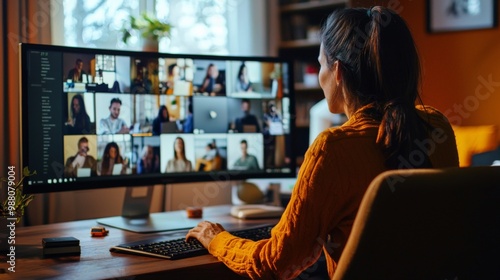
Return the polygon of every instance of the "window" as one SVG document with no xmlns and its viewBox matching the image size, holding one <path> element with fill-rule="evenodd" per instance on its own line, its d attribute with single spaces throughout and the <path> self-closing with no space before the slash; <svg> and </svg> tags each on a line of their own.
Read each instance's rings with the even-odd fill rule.
<svg viewBox="0 0 500 280">
<path fill-rule="evenodd" d="M 98 73 L 97 77 L 99 77 L 100 81 L 97 82 L 102 82 L 107 83 L 111 86 L 116 79 L 116 76 L 115 71 L 116 73 L 115 64 L 115 56 L 105 55 L 96 55 L 95 73 Z"/>
<path fill-rule="evenodd" d="M 175 25 L 168 47 L 169 52 L 178 53 L 194 53 L 227 54 L 228 50 L 227 42 L 228 38 L 227 4 L 234 2 L 225 0 L 156 0 L 156 5 L 157 17 L 161 19 L 167 19 Z M 164 45 L 160 45 L 160 52 L 161 50 Z"/>
<path fill-rule="evenodd" d="M 160 51 L 165 51 L 176 53 L 228 54 L 228 22 L 227 17 L 228 5 L 235 5 L 235 0 L 155 0 L 137 1 L 115 0 L 61 0 L 52 2 L 56 5 L 62 5 L 62 9 L 56 9 L 64 12 L 55 17 L 53 32 L 57 44 L 102 48 L 137 50 L 141 49 L 139 38 L 133 38 L 127 45 L 122 42 L 120 29 L 123 21 L 128 19 L 129 15 L 138 15 L 144 12 L 154 13 L 158 18 L 174 23 L 175 27 L 172 31 L 171 38 L 165 38 L 160 41 Z M 57 26 L 62 21 L 62 29 L 57 30 Z"/>
<path fill-rule="evenodd" d="M 58 11 L 63 11 L 62 16 L 62 26 L 60 16 L 53 24 L 62 27 L 62 32 L 53 32 L 54 36 L 61 34 L 65 34 L 59 43 L 70 46 L 82 46 L 98 48 L 124 48 L 125 44 L 120 45 L 120 34 L 119 30 L 123 21 L 131 14 L 139 10 L 139 1 L 109 0 L 64 0 L 56 2 L 62 5 L 62 9 L 55 9 Z"/>
<path fill-rule="evenodd" d="M 268 9 L 272 5 L 272 1 L 262 0 L 143 0 L 139 1 L 119 0 L 51 0 L 52 44 L 84 47 L 135 50 L 141 50 L 141 45 L 137 37 L 127 44 L 122 43 L 120 30 L 123 21 L 127 19 L 130 14 L 137 15 L 143 12 L 155 13 L 159 19 L 167 19 L 175 26 L 170 39 L 165 38 L 160 43 L 160 52 L 214 54 L 248 55 L 263 56 L 273 53 L 277 46 L 270 46 L 268 42 L 273 43 L 273 39 L 269 37 L 269 30 L 276 28 L 269 25 L 272 21 Z"/>
</svg>

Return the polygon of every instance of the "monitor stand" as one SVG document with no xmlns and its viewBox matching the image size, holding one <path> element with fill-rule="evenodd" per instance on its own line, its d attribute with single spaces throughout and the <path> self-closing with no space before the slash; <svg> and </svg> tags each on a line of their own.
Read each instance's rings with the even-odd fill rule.
<svg viewBox="0 0 500 280">
<path fill-rule="evenodd" d="M 168 212 L 150 213 L 149 212 L 153 194 L 153 186 L 149 186 L 145 187 L 130 187 L 126 188 L 126 192 L 122 209 L 122 215 L 120 216 L 101 218 L 97 220 L 98 223 L 107 226 L 138 233 L 149 233 L 189 229 L 194 227 L 200 222 L 196 220 L 191 220 L 186 217 L 186 214 L 181 211 Z"/>
</svg>

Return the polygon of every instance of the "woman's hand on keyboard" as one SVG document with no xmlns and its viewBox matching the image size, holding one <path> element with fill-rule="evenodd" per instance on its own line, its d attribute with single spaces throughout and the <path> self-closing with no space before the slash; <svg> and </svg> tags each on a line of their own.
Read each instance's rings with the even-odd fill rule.
<svg viewBox="0 0 500 280">
<path fill-rule="evenodd" d="M 186 240 L 191 239 L 189 238 L 194 238 L 200 241 L 200 242 L 207 250 L 210 243 L 217 234 L 225 230 L 220 224 L 216 223 L 212 223 L 207 221 L 202 221 L 204 222 L 201 222 L 195 227 L 188 232 L 186 236 Z"/>
</svg>

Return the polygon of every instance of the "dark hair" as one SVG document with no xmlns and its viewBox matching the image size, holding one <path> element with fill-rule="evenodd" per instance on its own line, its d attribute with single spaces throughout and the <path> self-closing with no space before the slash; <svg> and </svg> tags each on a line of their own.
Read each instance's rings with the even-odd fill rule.
<svg viewBox="0 0 500 280">
<path fill-rule="evenodd" d="M 77 94 L 72 97 L 71 103 L 71 107 L 72 117 L 76 119 L 76 122 L 81 122 L 81 127 L 86 127 L 86 122 L 89 117 L 86 111 L 85 103 L 84 102 L 83 97 L 81 94 Z M 80 111 L 77 115 L 74 110 L 73 103 L 74 100 L 78 100 L 80 107 Z"/>
<path fill-rule="evenodd" d="M 168 74 L 171 75 L 173 74 L 173 70 L 177 65 L 178 64 L 174 63 L 168 66 Z"/>
<path fill-rule="evenodd" d="M 112 98 L 110 102 L 110 107 L 111 107 L 113 103 L 120 103 L 118 104 L 122 105 L 122 101 L 118 98 Z"/>
<path fill-rule="evenodd" d="M 271 103 L 268 103 L 268 111 L 270 111 L 273 107 L 276 108 L 276 106 L 273 102 L 269 102 Z"/>
<path fill-rule="evenodd" d="M 240 65 L 238 72 L 237 78 L 240 79 L 241 79 L 243 73 L 243 69 L 247 67 L 246 66 L 244 62 Z"/>
<path fill-rule="evenodd" d="M 241 140 L 240 144 L 245 144 L 248 148 L 248 144 L 246 140 L 244 139 L 242 140 Z"/>
<path fill-rule="evenodd" d="M 215 67 L 215 64 L 211 63 L 207 66 L 207 67 L 205 79 L 209 79 L 210 77 L 209 73 L 209 69 L 212 67 Z"/>
<path fill-rule="evenodd" d="M 346 101 L 357 108 L 370 104 L 374 105 L 372 109 L 366 111 L 370 116 L 381 121 L 377 138 L 377 144 L 381 145 L 386 155 L 386 164 L 388 168 L 397 168 L 401 157 L 408 159 L 410 152 L 418 148 L 414 142 L 418 137 L 427 137 L 428 125 L 419 117 L 415 108 L 415 103 L 418 98 L 421 103 L 419 95 L 421 70 L 417 50 L 410 31 L 405 22 L 399 15 L 389 9 L 379 6 L 366 9 L 361 8 L 337 10 L 330 15 L 321 30 L 321 40 L 328 67 L 332 68 L 336 60 L 339 64 L 338 68 L 341 74 L 343 85 L 350 95 Z M 424 163 L 419 167 L 430 167 L 430 159 L 426 156 Z"/>
<path fill-rule="evenodd" d="M 105 172 L 109 171 L 110 157 L 109 153 L 111 148 L 115 148 L 117 153 L 117 158 L 115 159 L 115 163 L 121 163 L 123 162 L 123 158 L 121 157 L 119 147 L 116 142 L 109 142 L 105 147 L 103 154 L 102 161 L 101 170 L 101 174 L 103 174 L 103 170 Z"/>
<path fill-rule="evenodd" d="M 176 137 L 174 141 L 174 155 L 175 159 L 179 159 L 177 157 L 177 153 L 175 149 L 175 141 L 179 140 L 182 141 L 183 144 L 182 153 L 183 158 L 186 159 L 185 152 L 185 144 L 184 140 L 180 137 Z"/>
<path fill-rule="evenodd" d="M 81 137 L 78 142 L 78 148 L 80 144 L 83 143 L 88 143 L 88 139 L 85 137 Z"/>
<path fill-rule="evenodd" d="M 158 115 L 158 120 L 159 118 L 160 122 L 164 122 L 169 121 L 170 117 L 169 119 L 169 113 L 167 107 L 165 105 L 161 105 L 159 108 Z M 165 109 L 167 113 L 167 117 L 165 118 L 164 118 L 162 113 Z"/>
<path fill-rule="evenodd" d="M 78 60 L 77 58 L 75 64 L 83 63 L 82 59 L 78 58 Z"/>
</svg>

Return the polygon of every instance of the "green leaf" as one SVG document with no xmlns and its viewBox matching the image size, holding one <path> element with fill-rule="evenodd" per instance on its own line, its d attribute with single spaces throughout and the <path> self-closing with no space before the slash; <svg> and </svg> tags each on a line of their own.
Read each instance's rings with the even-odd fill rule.
<svg viewBox="0 0 500 280">
<path fill-rule="evenodd" d="M 24 177 L 28 177 L 36 174 L 36 171 L 30 171 L 28 167 L 24 167 L 23 171 L 23 175 Z"/>
<path fill-rule="evenodd" d="M 171 31 L 172 25 L 169 23 L 161 21 L 154 16 L 146 13 L 142 13 L 139 17 L 129 16 L 129 22 L 125 21 L 121 30 L 123 33 L 122 40 L 125 44 L 132 35 L 132 31 L 136 31 L 144 38 L 151 38 L 157 40 L 162 37 L 169 37 Z"/>
<path fill-rule="evenodd" d="M 8 198 L 3 201 L 0 205 L 0 213 L 3 215 L 9 215 L 10 212 L 12 212 L 10 215 L 18 215 L 17 222 L 19 222 L 23 214 L 25 209 L 34 198 L 34 195 L 29 194 L 24 194 L 22 191 L 22 185 L 25 178 L 36 174 L 36 171 L 30 171 L 28 167 L 24 167 L 19 181 L 15 183 L 13 187 L 15 191 L 14 197 L 13 201 L 10 200 L 13 205 L 11 203 L 11 211 L 9 211 L 9 200 Z M 5 178 L 2 178 L 2 181 L 6 182 Z"/>
</svg>

